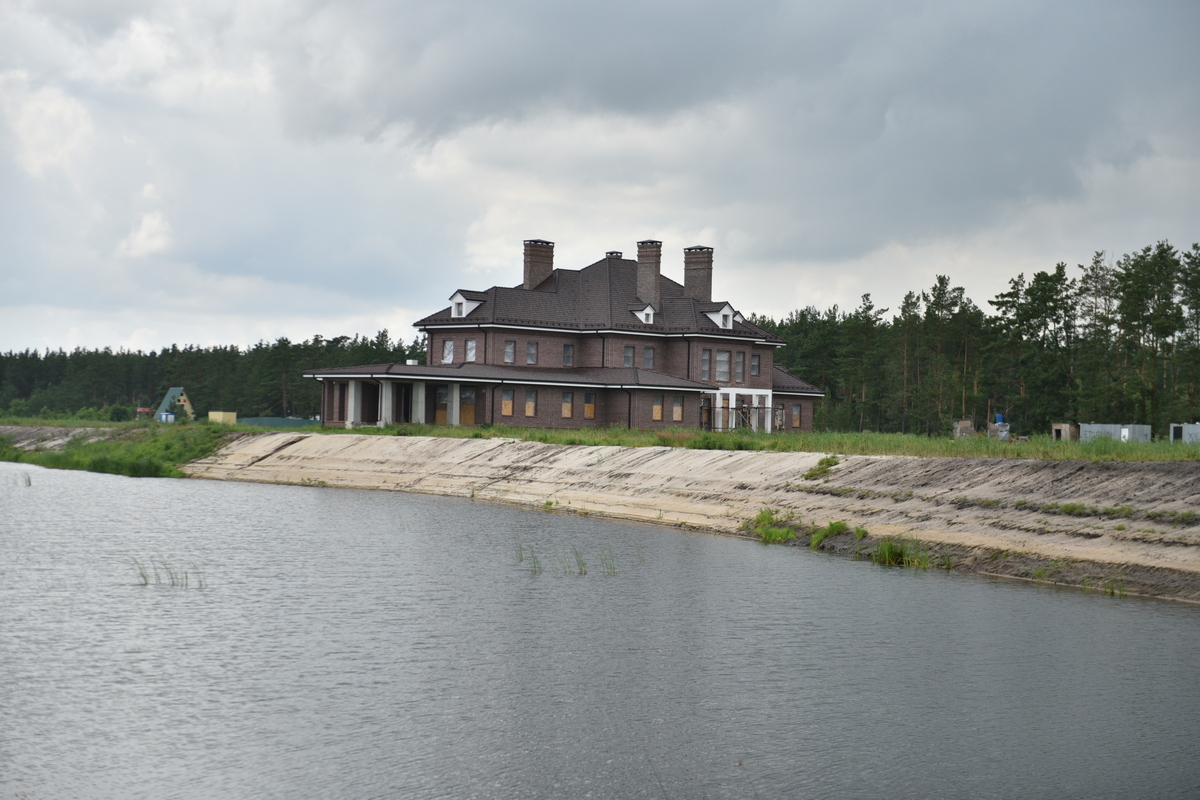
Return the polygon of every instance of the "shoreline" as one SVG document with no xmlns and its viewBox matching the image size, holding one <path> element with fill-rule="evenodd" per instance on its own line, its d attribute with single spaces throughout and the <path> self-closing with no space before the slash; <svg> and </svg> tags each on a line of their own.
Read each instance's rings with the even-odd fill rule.
<svg viewBox="0 0 1200 800">
<path fill-rule="evenodd" d="M 733 535 L 763 507 L 794 515 L 801 524 L 796 544 L 808 545 L 806 532 L 840 519 L 870 532 L 860 542 L 851 532 L 825 538 L 816 549 L 849 556 L 867 551 L 884 537 L 918 540 L 936 558 L 949 557 L 954 569 L 1113 593 L 1200 603 L 1200 468 L 1189 462 L 1069 462 L 887 456 L 846 456 L 821 476 L 804 479 L 826 454 L 692 450 L 683 448 L 556 445 L 510 439 L 463 439 L 285 432 L 239 436 L 212 456 L 181 467 L 189 476 L 208 479 L 402 491 L 467 498 Z"/>
</svg>

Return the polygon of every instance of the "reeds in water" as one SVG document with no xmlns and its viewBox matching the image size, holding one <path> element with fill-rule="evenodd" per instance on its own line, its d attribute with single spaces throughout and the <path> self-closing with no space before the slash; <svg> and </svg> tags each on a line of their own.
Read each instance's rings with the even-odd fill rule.
<svg viewBox="0 0 1200 800">
<path fill-rule="evenodd" d="M 160 555 L 153 555 L 145 563 L 136 557 L 129 557 L 136 572 L 136 583 L 143 586 L 156 585 L 164 585 L 177 588 L 207 588 L 205 572 L 193 561 L 183 564 L 177 564 Z"/>
</svg>

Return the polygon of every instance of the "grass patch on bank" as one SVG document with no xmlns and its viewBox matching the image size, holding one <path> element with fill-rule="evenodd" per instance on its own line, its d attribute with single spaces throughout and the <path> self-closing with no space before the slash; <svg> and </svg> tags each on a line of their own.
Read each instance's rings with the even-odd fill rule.
<svg viewBox="0 0 1200 800">
<path fill-rule="evenodd" d="M 221 444 L 228 433 L 234 429 L 228 426 L 199 424 L 195 425 L 144 425 L 118 426 L 111 438 L 87 443 L 75 439 L 58 451 L 23 451 L 0 439 L 0 461 L 26 463 L 56 469 L 70 469 L 142 477 L 184 477 L 178 466 L 212 454 Z"/>
<path fill-rule="evenodd" d="M 891 434 L 864 432 L 763 433 L 751 431 L 716 432 L 677 428 L 655 431 L 641 431 L 615 427 L 574 430 L 562 429 L 536 429 L 499 425 L 468 427 L 405 424 L 384 427 L 301 429 L 333 434 L 345 433 L 482 439 L 507 438 L 561 445 L 638 447 L 661 446 L 709 450 L 832 453 L 847 455 L 894 455 L 905 456 L 1097 461 L 1200 461 L 1200 445 L 1164 442 L 1119 442 L 1107 438 L 1088 442 L 1056 441 L 1048 435 L 1034 435 L 1025 442 L 1001 442 L 977 437 L 958 439 L 929 437 L 910 434 Z"/>
<path fill-rule="evenodd" d="M 749 529 L 765 544 L 781 544 L 796 540 L 796 531 L 790 526 L 794 518 L 790 513 L 780 517 L 776 517 L 775 509 L 763 508 L 754 519 L 743 525 L 743 529 Z"/>
</svg>

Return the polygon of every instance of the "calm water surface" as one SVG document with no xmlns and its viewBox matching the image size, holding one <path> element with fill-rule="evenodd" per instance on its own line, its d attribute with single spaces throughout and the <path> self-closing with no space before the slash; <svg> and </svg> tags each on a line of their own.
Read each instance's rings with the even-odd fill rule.
<svg viewBox="0 0 1200 800">
<path fill-rule="evenodd" d="M 888 569 L 808 552 L 698 534 L 440 498 L 377 492 L 118 477 L 0 464 L 0 798 L 700 798 L 1144 798 L 1200 797 L 1200 607 L 1079 593 L 955 574 Z M 206 587 L 138 586 L 132 559 L 156 555 L 203 570 Z M 579 547 L 589 574 L 566 574 Z M 605 574 L 601 553 L 611 553 L 617 574 Z M 530 545 L 544 569 L 533 574 Z"/>
</svg>

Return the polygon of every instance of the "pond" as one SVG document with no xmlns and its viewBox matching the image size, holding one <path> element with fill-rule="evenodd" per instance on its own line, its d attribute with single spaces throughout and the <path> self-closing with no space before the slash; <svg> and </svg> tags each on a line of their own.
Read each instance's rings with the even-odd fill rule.
<svg viewBox="0 0 1200 800">
<path fill-rule="evenodd" d="M 399 493 L 113 476 L 0 465 L 0 798 L 538 798 L 1195 797 L 1200 785 L 1200 608 L 935 571 L 891 569 L 793 548 L 558 513 Z"/>
</svg>

